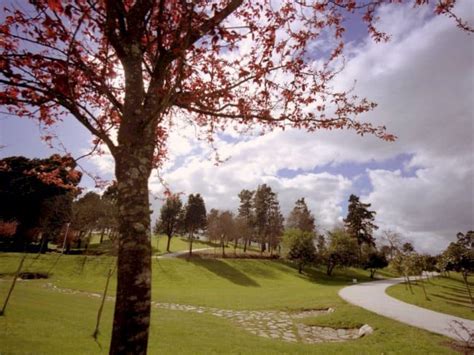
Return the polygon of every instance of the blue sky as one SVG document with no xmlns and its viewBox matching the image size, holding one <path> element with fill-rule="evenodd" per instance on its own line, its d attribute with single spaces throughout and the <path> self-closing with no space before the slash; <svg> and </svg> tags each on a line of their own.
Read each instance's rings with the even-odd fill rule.
<svg viewBox="0 0 474 355">
<path fill-rule="evenodd" d="M 241 136 L 229 130 L 215 137 L 221 157 L 229 159 L 216 168 L 209 145 L 196 138 L 193 127 L 178 124 L 170 139 L 170 160 L 160 173 L 172 189 L 186 194 L 200 192 L 205 198 L 207 207 L 236 210 L 238 204 L 237 193 L 244 188 L 254 189 L 258 184 L 267 183 L 277 192 L 284 212 L 288 213 L 297 198 L 305 197 L 316 218 L 320 231 L 327 230 L 340 223 L 347 211 L 347 198 L 352 193 L 359 194 L 364 202 L 372 203 L 380 230 L 390 229 L 398 232 L 422 251 L 437 252 L 455 238 L 456 232 L 474 229 L 474 106 L 474 49 L 472 37 L 457 29 L 452 21 L 445 17 L 433 17 L 427 7 L 415 11 L 409 6 L 388 6 L 380 10 L 381 27 L 392 34 L 391 42 L 384 44 L 375 44 L 367 38 L 365 29 L 357 28 L 348 34 L 351 43 L 346 68 L 336 81 L 335 86 L 348 87 L 357 79 L 356 93 L 376 101 L 379 106 L 363 118 L 382 125 L 400 138 L 394 143 L 383 142 L 373 137 L 360 137 L 348 131 L 318 132 L 311 134 L 295 130 L 275 131 L 263 136 Z M 34 122 L 1 114 L 0 123 L 0 157 L 19 155 L 31 157 L 45 157 L 57 151 L 49 149 L 39 138 L 39 129 Z M 72 120 L 58 124 L 56 132 L 74 158 L 84 154 L 90 146 L 91 137 L 83 127 Z M 108 155 L 80 160 L 81 166 L 108 179 L 113 177 L 113 161 Z M 462 0 L 455 10 L 465 19 L 474 24 L 473 2 Z M 149 182 L 153 196 L 159 196 L 163 189 L 154 172 Z M 82 185 L 93 189 L 93 181 L 85 176 Z M 160 200 L 152 200 L 155 211 L 159 208 Z"/>
</svg>

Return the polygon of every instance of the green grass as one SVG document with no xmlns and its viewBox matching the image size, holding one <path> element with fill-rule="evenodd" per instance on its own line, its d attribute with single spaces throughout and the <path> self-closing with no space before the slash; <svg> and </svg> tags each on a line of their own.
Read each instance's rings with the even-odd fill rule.
<svg viewBox="0 0 474 355">
<path fill-rule="evenodd" d="M 403 301 L 409 303 L 436 311 L 449 314 L 468 319 L 474 320 L 474 308 L 470 301 L 466 287 L 460 274 L 454 273 L 450 273 L 450 277 L 437 277 L 424 282 L 425 288 L 429 299 L 425 298 L 423 290 L 419 280 L 416 285 L 412 283 L 414 295 L 406 288 L 405 284 L 398 284 L 387 289 L 387 294 Z M 474 292 L 474 277 L 468 278 L 472 292 Z"/>
<path fill-rule="evenodd" d="M 196 258 L 188 261 L 184 259 L 153 259 L 153 296 L 154 301 L 208 306 L 228 309 L 293 310 L 332 307 L 337 310 L 329 315 L 300 320 L 306 323 L 343 327 L 350 327 L 368 323 L 376 330 L 371 336 L 343 343 L 327 343 L 312 345 L 271 340 L 253 335 L 228 320 L 208 315 L 153 308 L 150 336 L 149 354 L 210 354 L 237 353 L 252 354 L 309 354 L 351 354 L 412 353 L 423 354 L 452 353 L 450 349 L 442 344 L 446 338 L 404 325 L 348 304 L 338 297 L 337 293 L 340 288 L 351 283 L 352 277 L 363 281 L 368 280 L 366 271 L 354 269 L 337 270 L 332 278 L 325 276 L 323 270 L 311 269 L 301 276 L 292 265 L 281 261 L 225 259 L 204 259 Z M 102 256 L 98 257 L 68 256 L 64 255 L 58 262 L 50 279 L 18 282 L 5 317 L 0 317 L 0 354 L 77 354 L 106 353 L 110 338 L 113 302 L 106 302 L 99 341 L 102 348 L 91 337 L 100 300 L 81 294 L 61 294 L 44 286 L 49 281 L 58 286 L 98 292 L 102 291 L 108 269 L 115 262 L 112 257 Z M 57 255 L 43 255 L 32 264 L 33 256 L 29 256 L 25 263 L 33 271 L 43 271 L 53 264 Z M 0 254 L 0 273 L 10 273 L 14 271 L 20 258 L 14 254 Z M 5 297 L 9 284 L 8 274 L 0 284 L 0 301 Z M 114 294 L 116 280 L 112 280 L 109 294 Z"/>
<path fill-rule="evenodd" d="M 166 249 L 168 237 L 164 235 L 154 235 L 152 238 L 152 247 L 155 255 L 162 255 L 167 253 Z M 170 252 L 186 251 L 189 250 L 189 242 L 187 238 L 178 236 L 171 237 L 170 246 Z M 211 243 L 195 239 L 193 242 L 193 250 L 196 249 L 212 247 Z"/>
</svg>

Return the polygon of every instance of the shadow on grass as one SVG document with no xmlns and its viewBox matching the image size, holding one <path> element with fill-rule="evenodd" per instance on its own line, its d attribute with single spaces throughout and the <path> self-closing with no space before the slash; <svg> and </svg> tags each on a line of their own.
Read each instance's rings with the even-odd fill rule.
<svg viewBox="0 0 474 355">
<path fill-rule="evenodd" d="M 468 295 L 467 288 L 466 290 L 465 286 L 463 287 L 449 286 L 441 285 L 442 288 L 445 288 L 451 291 L 453 291 L 459 294 Z"/>
<path fill-rule="evenodd" d="M 433 296 L 439 298 L 456 303 L 457 306 L 468 307 L 466 308 L 471 308 L 471 304 L 469 299 L 460 298 L 456 297 L 450 297 L 446 295 L 437 294 L 433 294 Z"/>
<path fill-rule="evenodd" d="M 325 285 L 339 286 L 343 285 L 347 285 L 351 284 L 353 279 L 357 279 L 359 282 L 374 281 L 377 279 L 372 279 L 368 276 L 368 272 L 363 273 L 355 271 L 350 268 L 338 268 L 333 271 L 332 276 L 327 276 L 325 266 L 313 267 L 315 266 L 310 267 L 308 266 L 303 269 L 303 274 L 298 275 L 300 278 L 305 279 L 318 284 Z M 277 262 L 287 267 L 293 269 L 297 272 L 297 267 L 293 262 L 282 260 Z"/>
<path fill-rule="evenodd" d="M 205 268 L 213 273 L 218 276 L 226 279 L 237 285 L 249 287 L 261 287 L 258 283 L 249 277 L 245 274 L 223 261 L 218 259 L 202 259 L 199 255 L 194 255 L 193 257 L 186 259 L 188 261 L 198 266 Z"/>
</svg>

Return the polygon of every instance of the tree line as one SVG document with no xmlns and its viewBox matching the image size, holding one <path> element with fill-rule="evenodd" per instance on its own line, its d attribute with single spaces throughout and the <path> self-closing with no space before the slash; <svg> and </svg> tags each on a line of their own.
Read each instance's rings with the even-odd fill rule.
<svg viewBox="0 0 474 355">
<path fill-rule="evenodd" d="M 111 185 L 101 194 L 92 191 L 80 196 L 81 190 L 78 186 L 82 176 L 81 172 L 77 171 L 75 162 L 70 156 L 62 156 L 55 154 L 48 158 L 42 159 L 30 159 L 23 157 L 10 157 L 0 160 L 0 249 L 12 251 L 32 251 L 47 252 L 50 241 L 63 246 L 67 254 L 72 248 L 86 248 L 94 231 L 100 234 L 100 243 L 106 238 L 114 240 L 118 234 L 117 188 L 115 184 Z"/>
</svg>

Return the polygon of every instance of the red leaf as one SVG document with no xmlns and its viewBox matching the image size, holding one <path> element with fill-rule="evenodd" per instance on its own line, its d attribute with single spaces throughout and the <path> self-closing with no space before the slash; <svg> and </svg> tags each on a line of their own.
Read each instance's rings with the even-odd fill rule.
<svg viewBox="0 0 474 355">
<path fill-rule="evenodd" d="M 51 10 L 60 13 L 64 12 L 63 11 L 63 7 L 61 3 L 61 0 L 48 0 L 48 5 Z"/>
</svg>

